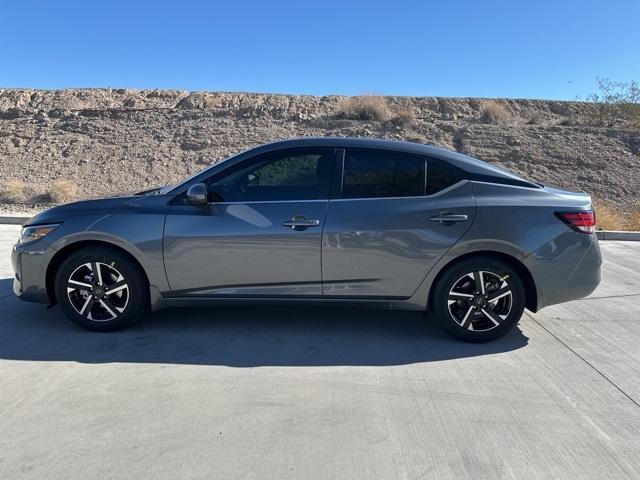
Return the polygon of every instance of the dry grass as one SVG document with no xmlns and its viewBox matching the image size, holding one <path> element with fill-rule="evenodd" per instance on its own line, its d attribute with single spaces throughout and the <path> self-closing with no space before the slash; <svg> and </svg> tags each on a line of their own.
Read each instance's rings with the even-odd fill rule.
<svg viewBox="0 0 640 480">
<path fill-rule="evenodd" d="M 484 123 L 498 125 L 508 125 L 513 124 L 513 116 L 508 112 L 504 106 L 496 101 L 489 101 L 484 103 L 481 112 L 481 119 Z"/>
<path fill-rule="evenodd" d="M 77 190 L 75 184 L 65 180 L 59 180 L 54 182 L 50 189 L 47 193 L 47 195 L 51 202 L 56 203 L 65 203 L 71 201 L 75 199 Z"/>
<path fill-rule="evenodd" d="M 12 179 L 7 181 L 3 184 L 2 189 L 0 192 L 0 200 L 5 203 L 24 203 L 27 197 L 26 186 L 24 182 L 17 180 Z"/>
<path fill-rule="evenodd" d="M 392 123 L 398 126 L 406 128 L 414 126 L 415 122 L 415 117 L 411 110 L 403 109 L 398 111 L 392 120 Z"/>
<path fill-rule="evenodd" d="M 388 119 L 391 115 L 385 98 L 377 95 L 364 95 L 346 98 L 340 106 L 338 112 L 338 116 L 348 119 L 361 120 L 375 120 L 380 121 Z"/>
<path fill-rule="evenodd" d="M 619 208 L 614 207 L 602 202 L 598 201 L 594 203 L 594 209 L 596 213 L 596 228 L 600 230 L 612 230 L 614 231 L 629 230 L 629 217 L 622 213 Z"/>
<path fill-rule="evenodd" d="M 635 231 L 640 231 L 640 208 L 636 208 L 630 215 L 627 224 L 628 230 Z"/>
<path fill-rule="evenodd" d="M 624 230 L 625 223 L 625 218 L 617 209 L 610 207 L 606 204 L 598 203 L 595 208 L 597 229 L 608 230 Z"/>
</svg>

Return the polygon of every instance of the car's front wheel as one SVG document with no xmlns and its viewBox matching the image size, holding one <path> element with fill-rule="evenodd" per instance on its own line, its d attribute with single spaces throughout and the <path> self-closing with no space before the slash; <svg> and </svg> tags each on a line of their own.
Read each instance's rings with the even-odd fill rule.
<svg viewBox="0 0 640 480">
<path fill-rule="evenodd" d="M 75 323 L 86 329 L 96 331 L 111 331 L 123 328 L 137 320 L 146 312 L 148 304 L 148 289 L 145 278 L 139 266 L 127 256 L 116 250 L 106 247 L 86 247 L 71 253 L 62 263 L 57 272 L 55 280 L 56 299 L 69 318 Z"/>
<path fill-rule="evenodd" d="M 453 335 L 465 341 L 476 342 L 490 341 L 501 337 L 513 329 L 523 314 L 525 303 L 525 289 L 519 274 L 506 262 L 488 257 L 477 257 L 461 261 L 448 268 L 440 277 L 436 283 L 430 305 L 434 314 L 445 329 Z"/>
</svg>

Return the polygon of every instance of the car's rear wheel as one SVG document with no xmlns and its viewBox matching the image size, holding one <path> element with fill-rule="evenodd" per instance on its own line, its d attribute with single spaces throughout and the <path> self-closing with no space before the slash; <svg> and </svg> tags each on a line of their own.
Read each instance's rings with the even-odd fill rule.
<svg viewBox="0 0 640 480">
<path fill-rule="evenodd" d="M 139 266 L 127 256 L 116 250 L 106 247 L 87 247 L 71 253 L 61 264 L 55 278 L 56 299 L 69 318 L 78 325 L 86 329 L 96 331 L 111 331 L 123 328 L 137 320 L 146 312 L 148 304 L 148 286 Z"/>
<path fill-rule="evenodd" d="M 503 336 L 516 326 L 523 314 L 525 303 L 525 289 L 519 274 L 506 262 L 488 257 L 476 257 L 458 262 L 450 267 L 441 275 L 434 288 L 431 303 L 432 311 L 445 329 L 454 336 L 465 341 L 476 342 L 490 341 Z"/>
</svg>

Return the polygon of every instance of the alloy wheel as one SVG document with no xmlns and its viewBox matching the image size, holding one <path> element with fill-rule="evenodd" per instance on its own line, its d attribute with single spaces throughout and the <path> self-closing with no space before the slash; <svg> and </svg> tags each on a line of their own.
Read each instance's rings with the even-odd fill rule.
<svg viewBox="0 0 640 480">
<path fill-rule="evenodd" d="M 129 301 L 129 287 L 124 277 L 114 266 L 99 262 L 91 262 L 80 265 L 72 272 L 67 281 L 67 295 L 71 305 L 79 315 L 92 321 L 101 322 L 111 321 L 117 318 L 125 309 Z"/>
<path fill-rule="evenodd" d="M 495 328 L 507 318 L 513 305 L 513 294 L 508 275 L 500 275 L 496 273 L 487 271 L 475 271 L 466 274 L 455 282 L 449 292 L 447 302 L 449 313 L 456 323 L 463 328 L 473 331 L 486 331 Z"/>
</svg>

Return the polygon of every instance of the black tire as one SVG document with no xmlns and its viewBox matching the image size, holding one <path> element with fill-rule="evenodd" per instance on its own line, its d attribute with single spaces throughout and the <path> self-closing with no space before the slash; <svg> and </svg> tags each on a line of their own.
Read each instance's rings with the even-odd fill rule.
<svg viewBox="0 0 640 480">
<path fill-rule="evenodd" d="M 115 249 L 97 246 L 79 249 L 65 258 L 58 269 L 55 279 L 56 300 L 71 321 L 85 329 L 93 331 L 113 331 L 121 329 L 137 321 L 148 311 L 149 301 L 148 284 L 140 267 L 126 255 Z M 100 285 L 94 272 L 103 277 Z M 108 292 L 115 289 L 113 293 Z"/>
<path fill-rule="evenodd" d="M 504 336 L 516 326 L 522 316 L 525 306 L 525 290 L 523 282 L 516 270 L 507 263 L 495 258 L 479 256 L 460 261 L 447 268 L 439 278 L 433 289 L 430 303 L 431 311 L 446 330 L 455 337 L 468 342 L 488 342 Z M 479 283 L 483 291 L 477 292 Z M 482 278 L 483 282 L 478 281 Z"/>
</svg>

